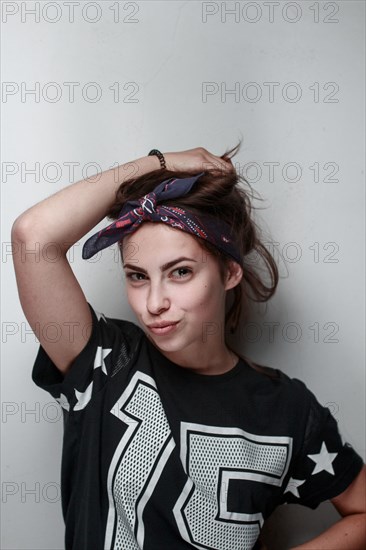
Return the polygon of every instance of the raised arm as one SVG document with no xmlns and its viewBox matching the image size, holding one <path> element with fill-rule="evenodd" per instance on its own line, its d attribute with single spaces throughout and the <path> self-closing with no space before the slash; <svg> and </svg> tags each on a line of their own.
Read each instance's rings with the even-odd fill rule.
<svg viewBox="0 0 366 550">
<path fill-rule="evenodd" d="M 161 168 L 159 160 L 156 156 L 146 156 L 103 172 L 94 180 L 82 180 L 70 185 L 29 208 L 16 219 L 12 228 L 13 259 L 20 301 L 25 316 L 43 348 L 60 371 L 66 373 L 74 360 L 86 345 L 89 337 L 92 320 L 90 310 L 85 296 L 72 270 L 66 255 L 67 251 L 105 217 L 116 199 L 116 191 L 124 181 Z M 179 170 L 199 171 L 213 166 L 228 170 L 233 169 L 231 162 L 211 154 L 205 148 L 196 148 L 191 150 L 174 153 L 164 153 L 167 169 L 172 171 Z M 50 329 L 50 322 L 54 328 Z"/>
</svg>

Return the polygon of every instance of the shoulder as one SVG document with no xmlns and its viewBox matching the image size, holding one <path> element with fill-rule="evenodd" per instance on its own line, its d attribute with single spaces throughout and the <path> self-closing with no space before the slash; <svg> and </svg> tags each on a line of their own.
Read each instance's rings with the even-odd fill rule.
<svg viewBox="0 0 366 550">
<path fill-rule="evenodd" d="M 93 323 L 91 341 L 95 340 L 97 344 L 103 347 L 108 346 L 113 349 L 113 353 L 121 354 L 130 357 L 134 354 L 145 335 L 144 330 L 135 323 L 129 320 L 120 318 L 103 313 L 94 308 L 89 304 L 92 313 Z"/>
<path fill-rule="evenodd" d="M 131 321 L 124 319 L 113 317 L 100 312 L 91 308 L 95 316 L 95 320 L 99 325 L 102 330 L 104 329 L 115 330 L 127 335 L 127 336 L 132 337 L 137 336 L 141 337 L 144 333 L 142 329 L 138 325 Z"/>
<path fill-rule="evenodd" d="M 241 356 L 243 360 L 252 370 L 254 378 L 265 384 L 281 387 L 285 390 L 296 392 L 298 394 L 306 393 L 310 391 L 302 380 L 288 375 L 281 368 L 264 365 L 253 361 L 247 357 Z"/>
<path fill-rule="evenodd" d="M 247 374 L 249 374 L 250 386 L 252 392 L 263 401 L 279 406 L 282 413 L 297 413 L 304 418 L 312 411 L 313 415 L 316 411 L 321 412 L 325 409 L 320 404 L 314 394 L 304 382 L 296 377 L 292 377 L 285 373 L 283 369 L 262 364 L 252 361 L 246 357 L 242 357 L 248 368 Z"/>
</svg>

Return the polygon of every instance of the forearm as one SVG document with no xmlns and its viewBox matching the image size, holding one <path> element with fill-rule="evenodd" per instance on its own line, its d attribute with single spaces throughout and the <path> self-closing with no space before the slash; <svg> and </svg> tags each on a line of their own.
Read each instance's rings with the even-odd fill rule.
<svg viewBox="0 0 366 550">
<path fill-rule="evenodd" d="M 21 214 L 14 224 L 22 235 L 26 235 L 32 239 L 42 243 L 51 242 L 56 243 L 66 253 L 68 249 L 86 234 L 104 218 L 116 199 L 116 192 L 123 181 L 160 168 L 159 159 L 155 156 L 146 156 L 100 173 L 96 179 L 82 180 L 68 186 L 34 205 Z"/>
<path fill-rule="evenodd" d="M 291 548 L 291 550 L 364 550 L 366 546 L 366 514 L 360 513 L 345 516 L 317 537 L 301 545 Z"/>
</svg>

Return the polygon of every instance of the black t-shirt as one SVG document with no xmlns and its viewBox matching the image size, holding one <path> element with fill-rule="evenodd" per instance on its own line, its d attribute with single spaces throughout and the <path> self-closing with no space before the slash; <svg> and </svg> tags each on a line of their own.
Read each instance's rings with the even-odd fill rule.
<svg viewBox="0 0 366 550">
<path fill-rule="evenodd" d="M 47 391 L 61 404 L 64 417 L 64 430 L 61 475 L 62 508 L 65 524 L 65 550 L 178 550 L 192 548 L 227 550 L 248 550 L 254 547 L 263 523 L 279 504 L 296 503 L 315 509 L 320 503 L 341 493 L 355 478 L 363 466 L 363 460 L 349 444 L 342 441 L 336 421 L 327 408 L 320 405 L 311 391 L 298 379 L 292 379 L 278 369 L 267 368 L 273 377 L 253 369 L 242 357 L 232 370 L 220 375 L 203 375 L 179 366 L 165 358 L 146 336 L 141 328 L 129 321 L 104 317 L 89 304 L 93 319 L 92 333 L 85 346 L 64 377 L 40 345 L 31 376 L 37 385 Z"/>
</svg>

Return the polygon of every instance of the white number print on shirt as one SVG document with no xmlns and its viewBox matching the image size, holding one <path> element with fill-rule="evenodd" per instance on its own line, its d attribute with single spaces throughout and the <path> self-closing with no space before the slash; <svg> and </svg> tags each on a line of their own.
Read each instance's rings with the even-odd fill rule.
<svg viewBox="0 0 366 550">
<path fill-rule="evenodd" d="M 281 486 L 289 467 L 292 453 L 292 437 L 258 436 L 234 427 L 221 427 L 181 422 L 180 456 L 187 480 L 174 506 L 173 513 L 182 539 L 197 548 L 248 550 L 252 548 L 259 534 L 263 521 L 262 513 L 248 509 L 246 513 L 229 511 L 227 503 L 228 489 L 231 480 L 250 480 L 266 484 Z M 108 473 L 109 510 L 104 548 L 112 550 L 139 550 L 144 548 L 145 531 L 143 513 L 175 446 L 174 440 L 153 378 L 138 370 L 111 410 L 127 428 L 114 454 Z"/>
</svg>

